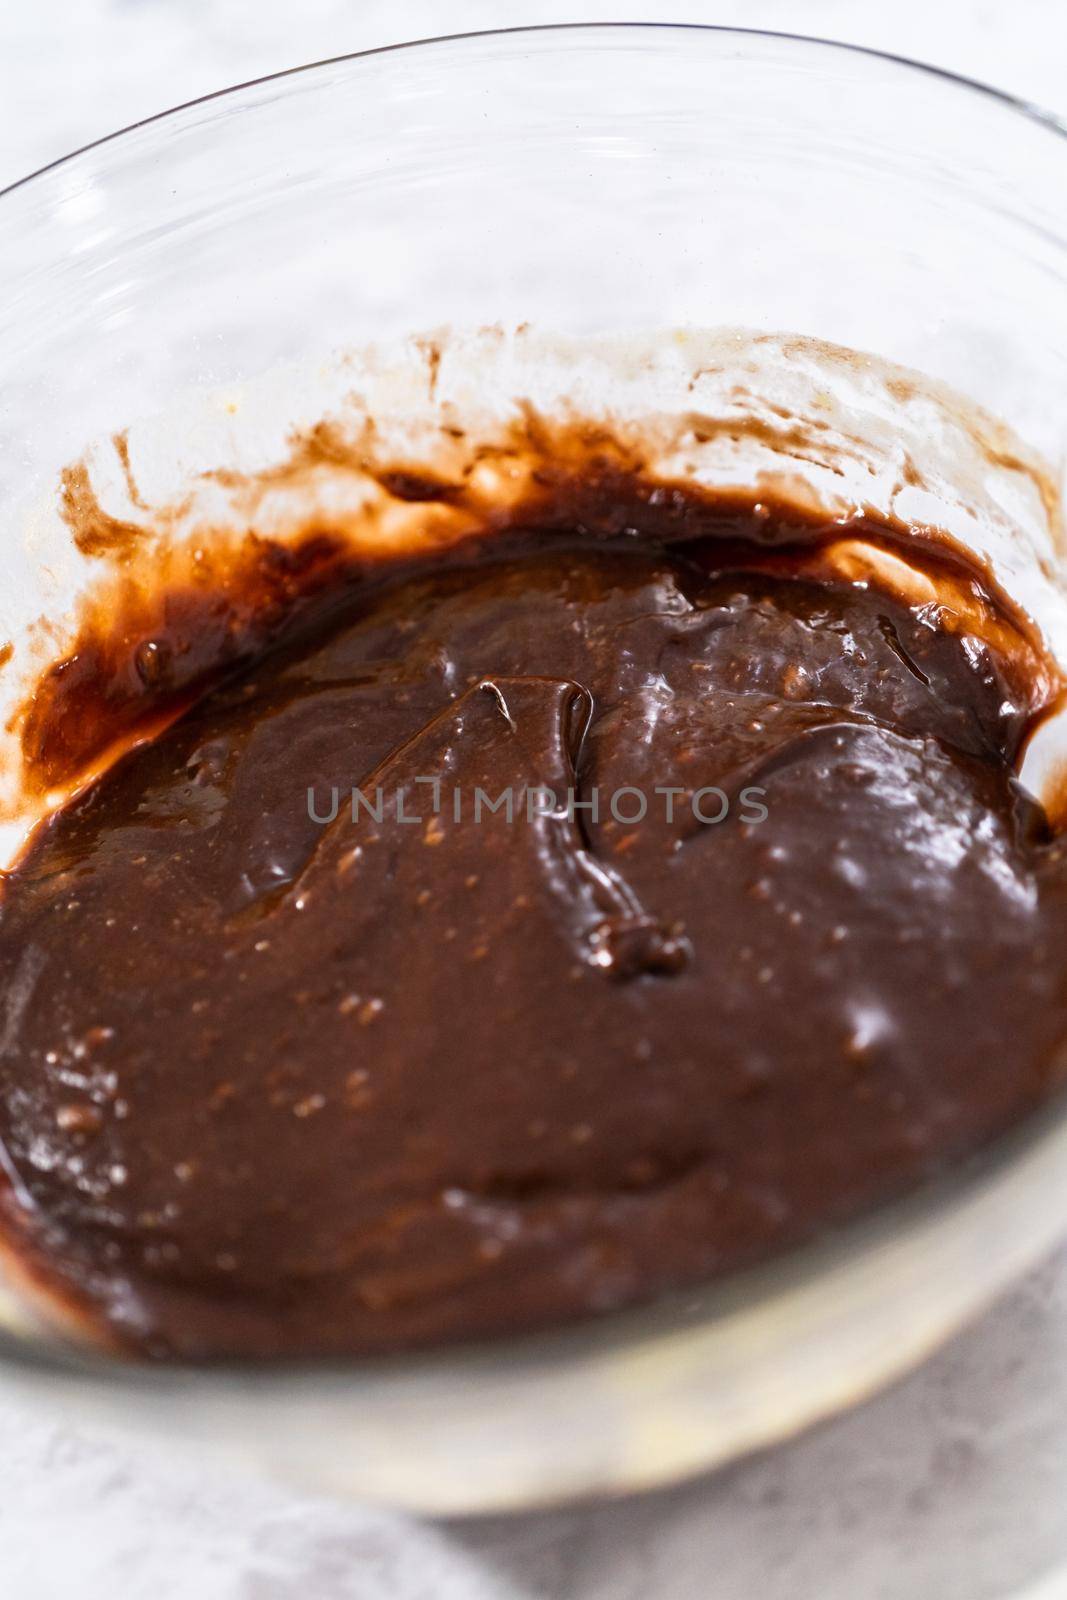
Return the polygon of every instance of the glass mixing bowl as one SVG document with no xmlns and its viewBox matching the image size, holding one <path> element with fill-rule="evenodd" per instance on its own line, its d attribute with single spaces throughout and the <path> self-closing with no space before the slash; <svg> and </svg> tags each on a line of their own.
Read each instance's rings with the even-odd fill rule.
<svg viewBox="0 0 1067 1600">
<path fill-rule="evenodd" d="M 448 39 L 330 61 L 212 96 L 89 147 L 0 195 L 0 497 L 9 582 L 31 610 L 43 562 L 25 538 L 24 514 L 90 440 L 171 411 L 178 396 L 243 391 L 265 373 L 424 329 L 527 324 L 568 337 L 730 326 L 830 341 L 919 370 L 1004 420 L 1045 462 L 1041 510 L 1055 535 L 1067 432 L 1067 140 L 1055 121 L 992 91 L 894 59 L 799 38 L 695 27 L 620 25 L 521 30 Z M 758 1270 L 696 1292 L 548 1335 L 342 1368 L 161 1370 L 111 1364 L 64 1350 L 33 1327 L 13 1281 L 4 1295 L 3 1379 L 62 1409 L 228 1453 L 311 1486 L 443 1513 L 526 1506 L 658 1484 L 772 1442 L 868 1394 L 922 1358 L 1067 1233 L 1067 1122 L 1055 1110 L 937 1186 Z M 989 459 L 990 483 L 1013 464 Z"/>
</svg>

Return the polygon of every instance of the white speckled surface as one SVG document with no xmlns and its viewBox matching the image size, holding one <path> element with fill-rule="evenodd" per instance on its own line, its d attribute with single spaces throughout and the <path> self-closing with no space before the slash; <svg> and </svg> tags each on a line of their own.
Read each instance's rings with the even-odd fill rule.
<svg viewBox="0 0 1067 1600">
<path fill-rule="evenodd" d="M 911 1380 L 863 1408 L 770 1455 L 672 1492 L 615 1506 L 447 1527 L 308 1499 L 64 1427 L 60 1418 L 0 1399 L 0 1595 L 23 1600 L 498 1600 L 1004 1600 L 1058 1600 L 1067 1585 L 1053 1570 L 1067 1559 L 1067 1250 Z M 1067 115 L 1067 5 L 1058 0 L 718 0 L 643 0 L 321 0 L 36 0 L 0 0 L 0 186 L 104 132 L 187 98 L 289 65 L 407 37 L 532 21 L 653 18 L 763 26 L 851 39 L 987 79 Z"/>
</svg>

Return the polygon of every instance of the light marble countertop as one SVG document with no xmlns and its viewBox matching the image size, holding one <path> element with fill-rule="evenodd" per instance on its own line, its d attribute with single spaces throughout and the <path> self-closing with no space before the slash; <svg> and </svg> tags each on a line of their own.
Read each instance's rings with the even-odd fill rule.
<svg viewBox="0 0 1067 1600">
<path fill-rule="evenodd" d="M 1053 1570 L 1067 1560 L 1067 1249 L 919 1373 L 871 1403 L 782 1449 L 690 1485 L 623 1505 L 438 1526 L 363 1508 L 322 1502 L 67 1427 L 61 1419 L 0 1396 L 0 1591 L 13 1600 L 455 1600 L 849 1600 L 1058 1600 L 1067 1586 Z M 880 47 L 982 78 L 1067 115 L 1067 5 L 1057 0 L 723 0 L 642 0 L 338 0 L 64 0 L 0 1 L 0 186 L 116 127 L 200 94 L 298 63 L 405 38 L 526 22 L 640 19 L 703 21 L 813 33 Z"/>
</svg>

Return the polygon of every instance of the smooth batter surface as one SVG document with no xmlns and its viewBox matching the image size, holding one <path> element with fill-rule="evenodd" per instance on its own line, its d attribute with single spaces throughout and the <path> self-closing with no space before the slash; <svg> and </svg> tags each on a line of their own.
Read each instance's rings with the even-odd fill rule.
<svg viewBox="0 0 1067 1600">
<path fill-rule="evenodd" d="M 398 580 L 356 598 L 326 632 L 217 690 L 151 745 L 136 751 L 35 837 L 0 906 L 0 1133 L 11 1178 L 6 1228 L 103 1330 L 152 1355 L 361 1353 L 542 1325 L 642 1299 L 749 1262 L 939 1171 L 1044 1099 L 1067 1071 L 1067 861 L 1009 777 L 1025 718 L 986 647 L 861 586 L 816 584 L 769 558 L 763 572 L 716 571 L 716 546 L 585 545 L 558 536 L 492 561 Z M 642 821 L 616 822 L 608 802 L 624 788 L 647 799 Z M 473 807 L 476 792 L 513 794 L 513 815 Z M 558 797 L 554 812 L 527 795 L 545 787 Z M 567 813 L 567 792 L 600 805 Z"/>
</svg>

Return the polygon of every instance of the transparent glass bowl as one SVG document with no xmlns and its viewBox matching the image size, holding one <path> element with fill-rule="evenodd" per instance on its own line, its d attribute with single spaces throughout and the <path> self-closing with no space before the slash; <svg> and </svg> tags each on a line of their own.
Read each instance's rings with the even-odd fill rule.
<svg viewBox="0 0 1067 1600">
<path fill-rule="evenodd" d="M 1047 514 L 1056 523 L 1067 441 L 1067 142 L 1054 121 L 991 92 L 896 60 L 809 40 L 715 29 L 626 25 L 523 30 L 445 40 L 326 62 L 205 99 L 95 145 L 0 195 L 0 499 L 5 547 L 26 564 L 21 514 L 88 441 L 169 409 L 177 396 L 247 382 L 283 363 L 327 361 L 340 349 L 429 328 L 526 323 L 569 336 L 722 325 L 829 340 L 921 370 L 1001 418 L 1049 463 Z M 1067 1124 L 1051 1113 L 945 1183 L 763 1269 L 686 1296 L 546 1336 L 338 1369 L 177 1371 L 108 1367 L 12 1331 L 3 1376 L 72 1410 L 225 1451 L 313 1486 L 446 1513 L 524 1506 L 660 1483 L 779 1439 L 876 1389 L 920 1358 L 1067 1233 Z"/>
</svg>

